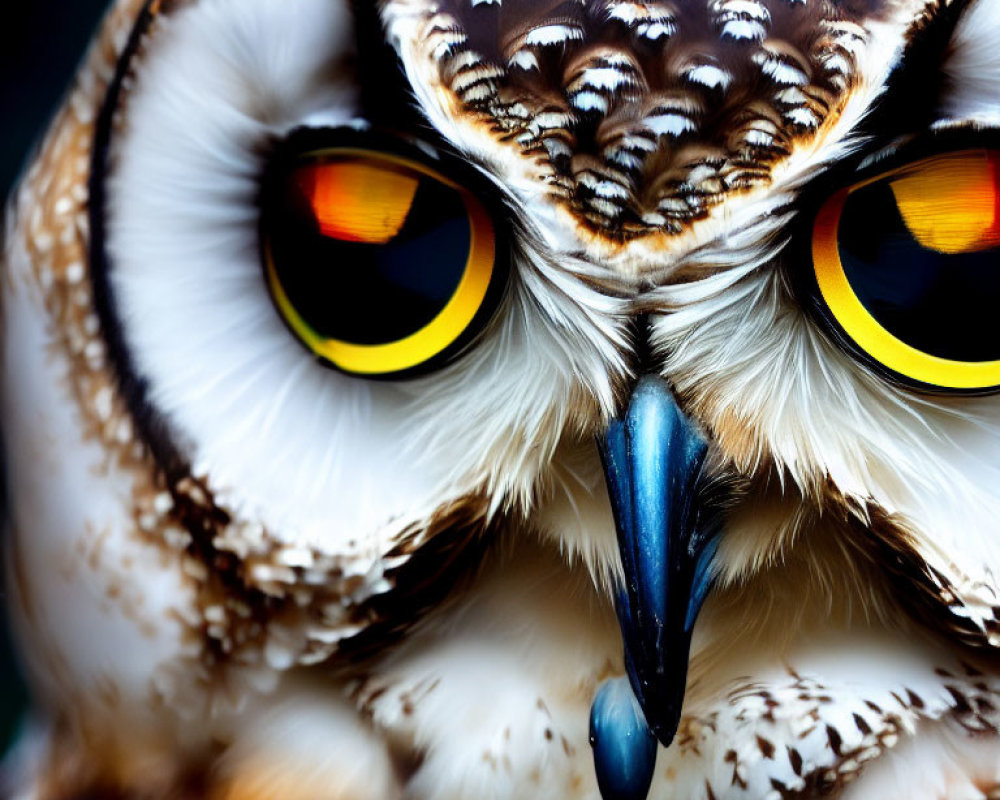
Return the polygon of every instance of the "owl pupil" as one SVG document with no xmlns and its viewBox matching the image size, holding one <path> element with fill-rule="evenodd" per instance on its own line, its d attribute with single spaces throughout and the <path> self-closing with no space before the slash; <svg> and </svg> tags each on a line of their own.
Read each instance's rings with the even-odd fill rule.
<svg viewBox="0 0 1000 800">
<path fill-rule="evenodd" d="M 317 167 L 309 165 L 289 174 L 268 215 L 271 254 L 276 274 L 292 306 L 317 336 L 363 345 L 396 342 L 423 328 L 439 315 L 455 291 L 465 270 L 471 245 L 470 221 L 460 193 L 419 173 L 379 167 L 344 175 L 336 191 L 316 192 Z"/>
</svg>

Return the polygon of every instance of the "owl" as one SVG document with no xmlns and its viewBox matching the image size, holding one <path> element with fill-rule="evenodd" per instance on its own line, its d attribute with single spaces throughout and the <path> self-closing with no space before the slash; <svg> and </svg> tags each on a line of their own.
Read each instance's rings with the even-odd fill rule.
<svg viewBox="0 0 1000 800">
<path fill-rule="evenodd" d="M 23 799 L 391 800 L 904 798 L 914 800 L 1000 798 L 1000 53 L 1000 4 L 981 0 L 115 0 L 67 99 L 8 206 L 2 276 L 2 413 L 10 502 L 5 558 L 8 611 L 36 702 L 3 772 L 4 797 Z"/>
</svg>

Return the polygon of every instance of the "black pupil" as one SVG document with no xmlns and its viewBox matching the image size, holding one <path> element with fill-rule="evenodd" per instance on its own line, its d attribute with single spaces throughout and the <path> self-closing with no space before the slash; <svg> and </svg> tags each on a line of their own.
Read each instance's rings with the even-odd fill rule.
<svg viewBox="0 0 1000 800">
<path fill-rule="evenodd" d="M 1000 360 L 1000 329 L 997 322 L 997 310 L 1000 303 L 1000 252 L 996 249 L 960 254 L 945 254 L 923 247 L 907 229 L 888 181 L 882 181 L 852 192 L 846 201 L 838 231 L 838 245 L 845 274 L 860 302 L 885 329 L 910 346 L 937 357 L 966 362 Z"/>
<path fill-rule="evenodd" d="M 454 294 L 465 271 L 471 244 L 470 220 L 460 193 L 428 176 L 400 167 L 378 164 L 378 170 L 398 169 L 420 181 L 401 229 L 385 243 L 353 241 L 322 233 L 317 216 L 294 171 L 288 175 L 268 218 L 271 259 L 279 281 L 292 306 L 310 328 L 321 337 L 365 345 L 392 343 L 413 334 L 437 317 Z M 350 199 L 364 209 L 365 196 Z"/>
</svg>

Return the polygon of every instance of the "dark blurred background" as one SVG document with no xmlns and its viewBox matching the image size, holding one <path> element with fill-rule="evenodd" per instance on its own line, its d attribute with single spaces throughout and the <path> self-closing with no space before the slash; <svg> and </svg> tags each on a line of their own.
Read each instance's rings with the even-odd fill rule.
<svg viewBox="0 0 1000 800">
<path fill-rule="evenodd" d="M 7 198 L 30 151 L 58 106 L 109 0 L 18 0 L 5 3 L 0 31 L 0 197 Z M 13 661 L 5 624 L 0 629 L 0 753 L 6 750 L 25 706 L 25 692 Z"/>
</svg>

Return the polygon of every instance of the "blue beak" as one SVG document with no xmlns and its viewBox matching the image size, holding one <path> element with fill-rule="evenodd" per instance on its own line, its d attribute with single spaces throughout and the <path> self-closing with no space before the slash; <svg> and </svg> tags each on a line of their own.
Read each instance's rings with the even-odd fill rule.
<svg viewBox="0 0 1000 800">
<path fill-rule="evenodd" d="M 671 743 L 679 725 L 686 683 L 691 634 L 697 615 L 711 586 L 720 516 L 715 502 L 709 501 L 703 467 L 708 447 L 706 438 L 679 408 L 667 383 L 657 376 L 646 376 L 637 384 L 623 417 L 612 421 L 599 445 L 614 514 L 625 581 L 615 603 L 622 633 L 627 677 L 649 730 L 665 747 Z M 628 767 L 631 777 L 624 783 L 614 776 L 623 769 L 622 749 L 607 719 L 628 718 L 632 727 L 637 723 L 628 714 L 608 715 L 606 699 L 592 710 L 592 730 L 599 713 L 604 742 L 595 741 L 595 760 L 601 785 L 639 785 L 633 777 L 638 765 L 647 763 L 651 777 L 653 760 L 642 758 L 638 748 L 629 754 Z M 642 798 L 646 793 L 610 792 L 604 796 Z M 644 738 L 633 733 L 629 741 L 641 742 Z"/>
</svg>

